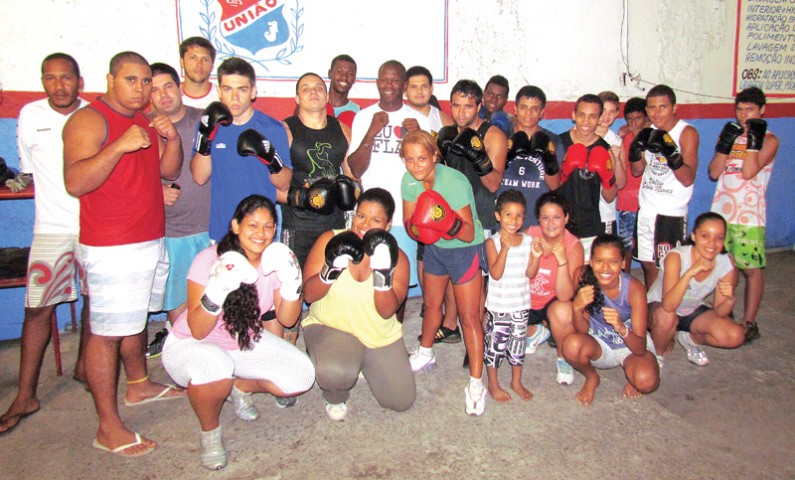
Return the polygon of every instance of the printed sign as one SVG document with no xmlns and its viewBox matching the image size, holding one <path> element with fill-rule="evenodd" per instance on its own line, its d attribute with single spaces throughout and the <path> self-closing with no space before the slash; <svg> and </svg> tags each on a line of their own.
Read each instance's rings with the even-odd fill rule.
<svg viewBox="0 0 795 480">
<path fill-rule="evenodd" d="M 756 86 L 762 89 L 768 97 L 795 97 L 795 0 L 739 0 L 735 57 L 734 94 L 748 87 Z"/>
</svg>

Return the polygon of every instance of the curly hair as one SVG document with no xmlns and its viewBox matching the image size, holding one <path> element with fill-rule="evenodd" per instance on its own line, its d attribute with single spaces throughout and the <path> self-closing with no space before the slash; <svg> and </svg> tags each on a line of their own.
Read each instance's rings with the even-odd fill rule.
<svg viewBox="0 0 795 480">
<path fill-rule="evenodd" d="M 594 298 L 592 302 L 585 307 L 585 311 L 590 315 L 600 312 L 604 306 L 604 297 L 598 282 L 591 266 L 587 263 L 582 272 L 581 277 L 577 285 L 576 290 L 577 291 L 586 286 L 594 286 Z"/>
<path fill-rule="evenodd" d="M 262 324 L 260 320 L 261 312 L 259 305 L 258 291 L 254 285 L 242 283 L 238 289 L 230 293 L 223 304 L 225 327 L 232 337 L 236 337 L 241 350 L 252 348 L 252 342 L 257 342 L 261 338 Z M 260 195 L 250 195 L 242 200 L 238 205 L 233 216 L 238 223 L 242 223 L 245 217 L 260 208 L 268 210 L 277 222 L 277 216 L 275 207 L 269 199 Z M 228 251 L 235 251 L 245 255 L 237 234 L 234 233 L 230 225 L 229 230 L 218 244 L 216 251 L 219 256 Z"/>
</svg>

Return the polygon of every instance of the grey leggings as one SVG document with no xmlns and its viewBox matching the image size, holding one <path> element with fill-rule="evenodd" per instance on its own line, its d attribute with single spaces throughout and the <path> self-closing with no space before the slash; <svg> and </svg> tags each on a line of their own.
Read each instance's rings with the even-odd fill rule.
<svg viewBox="0 0 795 480">
<path fill-rule="evenodd" d="M 323 325 L 314 324 L 304 327 L 304 340 L 309 355 L 316 368 L 316 382 L 322 390 L 324 399 L 333 405 L 346 402 L 361 370 L 364 375 L 371 391 L 380 405 L 384 408 L 400 411 L 408 410 L 414 402 L 416 394 L 414 375 L 411 370 L 407 352 L 402 338 L 385 347 L 375 348 L 368 348 L 352 335 Z"/>
</svg>

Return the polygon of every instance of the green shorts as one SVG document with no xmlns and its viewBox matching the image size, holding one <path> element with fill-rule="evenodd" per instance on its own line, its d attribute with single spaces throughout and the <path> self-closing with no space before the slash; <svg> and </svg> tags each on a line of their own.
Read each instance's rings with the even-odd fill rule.
<svg viewBox="0 0 795 480">
<path fill-rule="evenodd" d="M 765 227 L 752 227 L 734 224 L 728 224 L 725 242 L 725 247 L 730 256 L 732 257 L 737 268 L 741 269 L 764 268 L 766 265 L 765 248 Z"/>
</svg>

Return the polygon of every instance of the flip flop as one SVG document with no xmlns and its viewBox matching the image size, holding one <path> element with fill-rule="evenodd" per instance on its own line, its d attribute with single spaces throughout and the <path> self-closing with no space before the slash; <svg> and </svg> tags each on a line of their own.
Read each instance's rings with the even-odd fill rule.
<svg viewBox="0 0 795 480">
<path fill-rule="evenodd" d="M 178 387 L 171 385 L 167 385 L 164 389 L 155 396 L 140 401 L 134 402 L 130 401 L 125 398 L 124 405 L 129 407 L 142 405 L 153 402 L 169 400 L 181 398 L 185 395 L 173 396 L 165 396 L 171 391 L 175 391 Z"/>
<path fill-rule="evenodd" d="M 128 454 L 123 453 L 125 450 L 143 443 L 142 436 L 137 432 L 135 432 L 135 442 L 127 444 L 111 449 L 103 445 L 96 439 L 93 440 L 93 447 L 100 450 L 105 451 L 124 457 L 135 457 L 145 455 L 153 451 L 157 447 L 152 445 L 152 447 L 140 452 Z"/>
<path fill-rule="evenodd" d="M 7 418 L 5 423 L 12 419 L 16 418 L 17 420 L 15 424 L 4 431 L 0 433 L 0 435 L 4 435 L 9 433 L 18 427 L 23 420 L 28 417 L 36 413 L 40 410 L 40 407 L 32 411 L 25 413 L 12 415 Z"/>
</svg>

